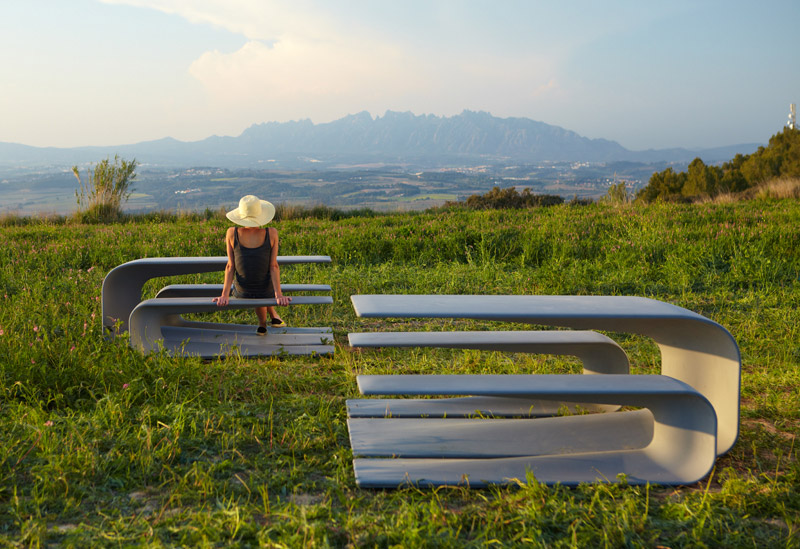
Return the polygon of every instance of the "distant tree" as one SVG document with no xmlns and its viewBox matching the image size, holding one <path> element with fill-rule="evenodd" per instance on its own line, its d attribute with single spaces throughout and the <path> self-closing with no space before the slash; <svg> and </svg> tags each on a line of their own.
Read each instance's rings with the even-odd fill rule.
<svg viewBox="0 0 800 549">
<path fill-rule="evenodd" d="M 782 177 L 800 177 L 800 130 L 785 128 L 782 132 L 771 137 L 767 147 L 760 147 L 756 153 L 750 155 L 743 160 L 740 168 L 742 173 L 748 181 L 749 186 L 753 186 L 773 178 Z"/>
<path fill-rule="evenodd" d="M 672 197 L 680 195 L 686 180 L 686 174 L 682 172 L 677 173 L 670 167 L 661 172 L 657 172 L 652 175 L 646 187 L 640 190 L 637 194 L 637 198 L 647 202 L 651 202 L 659 199 L 666 200 Z"/>
<path fill-rule="evenodd" d="M 740 170 L 747 157 L 741 154 L 742 153 L 737 153 L 733 159 L 723 164 L 722 168 L 725 172 L 733 170 Z"/>
<path fill-rule="evenodd" d="M 742 164 L 741 168 L 741 172 L 747 181 L 749 186 L 753 186 L 777 176 L 780 172 L 779 165 L 776 161 L 777 160 L 773 155 L 769 154 L 765 147 L 760 147 L 753 155 L 749 155 Z"/>
<path fill-rule="evenodd" d="M 80 212 L 84 220 L 104 222 L 112 221 L 120 217 L 123 202 L 127 200 L 131 193 L 130 189 L 136 174 L 137 160 L 127 161 L 115 155 L 113 165 L 107 157 L 92 168 L 87 168 L 87 179 L 86 183 L 81 179 L 78 167 L 73 165 L 72 171 L 80 185 L 80 192 L 76 191 L 76 196 Z"/>
<path fill-rule="evenodd" d="M 713 195 L 717 194 L 720 180 L 722 179 L 722 170 L 714 166 L 706 166 L 700 158 L 696 158 L 689 164 L 686 182 L 680 191 L 684 196 Z"/>
<path fill-rule="evenodd" d="M 725 172 L 724 172 L 719 184 L 719 192 L 739 192 L 744 190 L 749 186 L 746 179 L 739 169 L 731 169 Z"/>
</svg>

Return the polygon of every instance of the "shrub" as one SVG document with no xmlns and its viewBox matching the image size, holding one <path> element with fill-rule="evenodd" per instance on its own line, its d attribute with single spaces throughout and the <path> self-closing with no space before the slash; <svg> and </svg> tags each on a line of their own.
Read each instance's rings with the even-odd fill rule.
<svg viewBox="0 0 800 549">
<path fill-rule="evenodd" d="M 538 195 L 531 193 L 530 188 L 525 188 L 521 194 L 513 187 L 502 189 L 496 186 L 489 191 L 482 195 L 477 194 L 469 196 L 464 203 L 459 203 L 449 202 L 444 206 L 466 206 L 467 209 L 477 210 L 494 209 L 515 209 L 558 205 L 564 202 L 563 198 L 557 195 L 552 195 L 544 194 Z"/>
</svg>

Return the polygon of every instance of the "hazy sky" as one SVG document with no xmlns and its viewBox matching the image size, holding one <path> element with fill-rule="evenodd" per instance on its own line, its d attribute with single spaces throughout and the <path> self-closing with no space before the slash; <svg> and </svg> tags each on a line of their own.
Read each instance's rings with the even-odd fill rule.
<svg viewBox="0 0 800 549">
<path fill-rule="evenodd" d="M 0 141 L 42 146 L 117 145 L 167 137 L 193 141 L 213 135 L 238 135 L 252 123 L 310 118 L 316 124 L 365 110 L 378 117 L 388 110 L 451 116 L 466 109 L 488 111 L 498 117 L 526 117 L 572 130 L 586 136 L 612 139 L 629 148 L 706 147 L 765 141 L 784 126 L 791 101 L 800 104 L 800 0 L 751 1 L 495 0 L 0 0 Z"/>
</svg>

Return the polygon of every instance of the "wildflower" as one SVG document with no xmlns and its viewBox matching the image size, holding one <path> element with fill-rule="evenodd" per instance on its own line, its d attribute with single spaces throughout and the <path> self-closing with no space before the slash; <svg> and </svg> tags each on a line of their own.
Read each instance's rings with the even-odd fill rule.
<svg viewBox="0 0 800 549">
<path fill-rule="evenodd" d="M 70 348 L 70 352 L 74 351 L 76 348 L 75 344 L 74 346 L 73 344 Z"/>
<path fill-rule="evenodd" d="M 122 387 L 123 389 L 127 389 L 129 386 L 129 384 L 127 383 L 123 384 Z"/>
<path fill-rule="evenodd" d="M 49 427 L 51 427 L 53 424 L 54 423 L 50 420 L 49 420 L 44 423 L 44 426 Z"/>
<path fill-rule="evenodd" d="M 4 331 L 2 327 L 0 327 L 0 336 L 3 336 L 4 335 Z"/>
<path fill-rule="evenodd" d="M 38 332 L 39 331 L 39 327 L 35 325 L 34 324 L 33 330 L 34 332 Z"/>
</svg>

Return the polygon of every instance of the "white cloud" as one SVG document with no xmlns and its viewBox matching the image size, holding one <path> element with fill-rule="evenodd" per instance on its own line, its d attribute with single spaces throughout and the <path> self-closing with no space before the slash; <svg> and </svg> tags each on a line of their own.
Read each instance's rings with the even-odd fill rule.
<svg viewBox="0 0 800 549">
<path fill-rule="evenodd" d="M 108 4 L 125 5 L 156 10 L 161 12 L 180 16 L 193 23 L 209 24 L 243 36 L 251 40 L 269 41 L 277 39 L 290 28 L 296 34 L 304 34 L 310 37 L 324 37 L 332 33 L 320 7 L 306 0 L 300 0 L 290 3 L 273 0 L 100 0 Z"/>
<path fill-rule="evenodd" d="M 341 95 L 363 90 L 371 81 L 380 80 L 399 89 L 405 87 L 404 82 L 390 71 L 387 75 L 386 66 L 390 65 L 395 68 L 407 61 L 402 55 L 388 48 L 372 48 L 367 52 L 355 50 L 343 44 L 315 44 L 287 37 L 270 46 L 256 41 L 247 42 L 240 50 L 230 54 L 224 54 L 217 51 L 206 52 L 191 65 L 189 72 L 217 96 L 221 98 L 227 97 L 231 99 L 291 98 L 301 96 L 310 98 L 327 95 Z M 406 82 L 414 81 L 413 74 Z"/>
<path fill-rule="evenodd" d="M 270 120 L 281 120 L 310 117 L 316 121 L 328 120 L 354 111 L 379 107 L 370 97 L 391 98 L 411 94 L 424 85 L 417 71 L 413 70 L 414 61 L 390 46 L 375 44 L 363 49 L 342 42 L 311 42 L 287 35 L 270 46 L 256 41 L 250 41 L 237 51 L 229 54 L 214 51 L 205 53 L 191 64 L 189 71 L 207 90 L 211 103 L 217 106 L 227 105 L 231 109 L 249 116 L 249 122 L 260 121 L 254 116 Z"/>
<path fill-rule="evenodd" d="M 551 78 L 544 84 L 539 85 L 533 92 L 534 97 L 540 96 L 544 96 L 553 92 L 559 90 L 559 86 L 555 78 Z"/>
<path fill-rule="evenodd" d="M 192 22 L 211 24 L 242 35 L 249 41 L 236 52 L 206 51 L 186 69 L 206 90 L 210 109 L 226 112 L 229 123 L 238 119 L 243 126 L 260 121 L 311 118 L 316 122 L 331 120 L 349 113 L 365 110 L 380 114 L 387 109 L 453 114 L 465 108 L 512 112 L 541 93 L 552 80 L 553 63 L 544 57 L 523 53 L 500 58 L 484 53 L 480 43 L 465 36 L 447 48 L 438 48 L 434 37 L 388 39 L 362 19 L 348 19 L 346 25 L 340 22 L 345 12 L 332 13 L 329 4 L 316 4 L 310 0 L 291 3 L 259 0 L 103 0 L 109 3 L 133 5 L 179 15 Z"/>
</svg>

